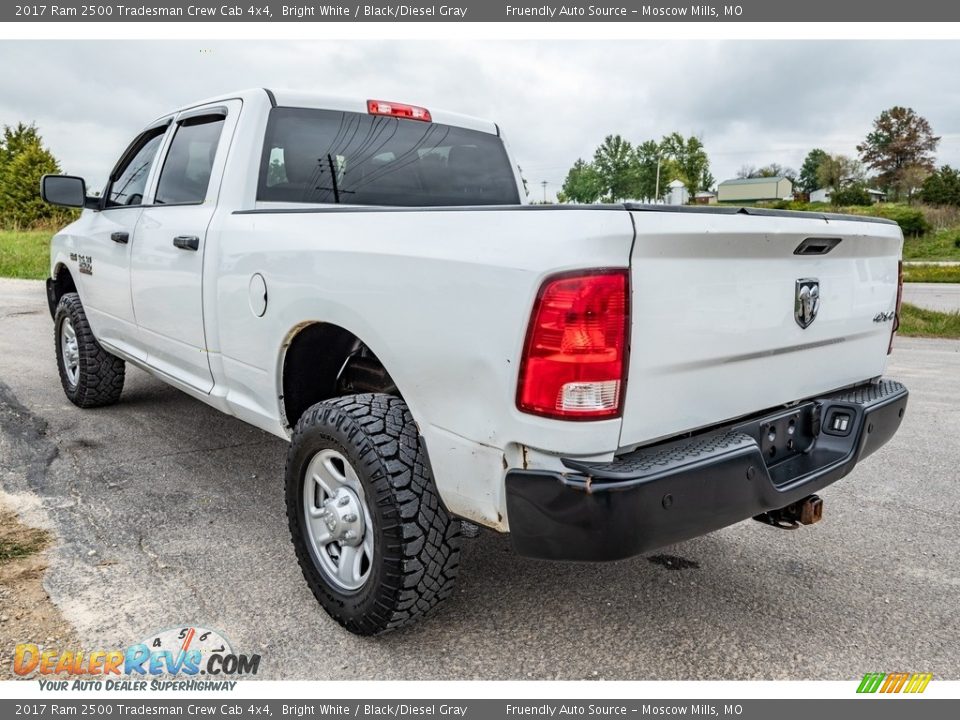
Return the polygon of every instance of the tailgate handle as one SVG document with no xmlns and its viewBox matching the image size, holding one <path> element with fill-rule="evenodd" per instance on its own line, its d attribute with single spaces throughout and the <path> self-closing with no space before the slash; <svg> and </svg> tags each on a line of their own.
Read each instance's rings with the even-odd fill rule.
<svg viewBox="0 0 960 720">
<path fill-rule="evenodd" d="M 793 254 L 798 255 L 823 255 L 828 253 L 841 242 L 841 238 L 807 238 L 798 245 Z"/>
</svg>

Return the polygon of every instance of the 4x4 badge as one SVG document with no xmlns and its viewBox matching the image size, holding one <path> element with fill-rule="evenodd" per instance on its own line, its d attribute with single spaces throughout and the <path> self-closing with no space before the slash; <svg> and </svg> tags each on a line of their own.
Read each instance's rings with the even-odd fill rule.
<svg viewBox="0 0 960 720">
<path fill-rule="evenodd" d="M 811 325 L 818 313 L 820 305 L 820 297 L 819 282 L 816 278 L 797 279 L 795 291 L 795 310 L 794 314 L 797 324 L 804 329 Z"/>
</svg>

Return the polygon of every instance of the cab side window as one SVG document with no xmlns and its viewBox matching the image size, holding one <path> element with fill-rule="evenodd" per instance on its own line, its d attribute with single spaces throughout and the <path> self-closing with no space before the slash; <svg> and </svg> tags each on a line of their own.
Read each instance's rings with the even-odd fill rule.
<svg viewBox="0 0 960 720">
<path fill-rule="evenodd" d="M 106 195 L 105 208 L 141 205 L 148 177 L 166 130 L 165 126 L 150 130 L 138 137 L 125 153 L 113 174 Z"/>
<path fill-rule="evenodd" d="M 205 200 L 221 133 L 226 118 L 221 114 L 188 118 L 179 123 L 161 172 L 155 200 L 155 204 L 200 204 Z"/>
</svg>

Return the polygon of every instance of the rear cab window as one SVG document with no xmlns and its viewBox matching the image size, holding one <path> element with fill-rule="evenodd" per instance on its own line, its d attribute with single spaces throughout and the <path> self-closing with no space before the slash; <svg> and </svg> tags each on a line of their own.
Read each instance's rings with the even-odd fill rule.
<svg viewBox="0 0 960 720">
<path fill-rule="evenodd" d="M 186 119 L 178 124 L 160 174 L 155 200 L 155 204 L 200 204 L 205 200 L 221 133 L 224 125 L 225 115 L 213 114 Z"/>
<path fill-rule="evenodd" d="M 273 202 L 422 207 L 468 205 L 513 205 L 521 202 L 510 160 L 499 137 L 485 132 L 430 122 L 350 112 L 279 107 L 271 110 L 261 162 L 257 200 Z"/>
</svg>

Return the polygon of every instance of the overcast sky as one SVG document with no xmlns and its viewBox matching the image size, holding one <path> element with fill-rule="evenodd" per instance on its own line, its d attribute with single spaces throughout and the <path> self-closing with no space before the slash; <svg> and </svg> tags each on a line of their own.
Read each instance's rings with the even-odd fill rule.
<svg viewBox="0 0 960 720">
<path fill-rule="evenodd" d="M 674 131 L 703 138 L 717 181 L 733 177 L 741 166 L 777 163 L 797 168 L 813 146 L 852 155 L 878 112 L 897 103 L 912 107 L 928 119 L 942 139 L 937 160 L 960 166 L 960 93 L 956 93 L 956 68 L 960 66 L 960 42 L 800 41 L 454 41 L 317 41 L 42 41 L 0 41 L 0 125 L 34 121 L 66 172 L 85 176 L 92 187 L 100 187 L 121 150 L 146 123 L 178 105 L 244 87 L 315 89 L 330 94 L 404 101 L 490 118 L 501 124 L 536 198 L 542 198 L 541 181 L 548 180 L 548 198 L 557 192 L 570 165 L 579 157 L 589 158 L 606 134 L 619 133 L 636 143 Z"/>
</svg>

